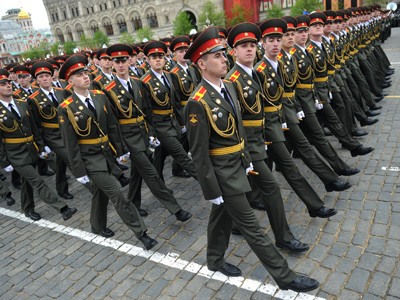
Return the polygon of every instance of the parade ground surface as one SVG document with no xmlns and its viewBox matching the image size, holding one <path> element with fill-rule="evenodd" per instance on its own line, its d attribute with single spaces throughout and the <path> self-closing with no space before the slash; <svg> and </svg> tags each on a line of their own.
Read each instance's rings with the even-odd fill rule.
<svg viewBox="0 0 400 300">
<path fill-rule="evenodd" d="M 323 184 L 299 159 L 295 159 L 302 172 L 328 206 L 338 209 L 338 214 L 328 219 L 310 218 L 304 205 L 290 188 L 280 172 L 273 172 L 281 186 L 289 225 L 297 238 L 310 244 L 311 248 L 306 254 L 295 256 L 281 252 L 295 271 L 315 278 L 322 283 L 318 290 L 305 294 L 279 290 L 274 282 L 242 237 L 233 235 L 225 259 L 230 263 L 239 266 L 244 277 L 232 278 L 208 270 L 206 264 L 206 232 L 209 212 L 211 204 L 203 198 L 199 184 L 195 180 L 171 177 L 170 159 L 164 172 L 167 186 L 172 189 L 181 206 L 195 215 L 189 222 L 181 223 L 162 206 L 144 184 L 142 206 L 150 215 L 144 218 L 150 236 L 160 243 L 150 251 L 145 251 L 134 235 L 123 223 L 110 203 L 109 208 L 108 227 L 117 233 L 112 239 L 106 239 L 91 233 L 89 220 L 91 201 L 90 193 L 71 176 L 70 191 L 76 197 L 67 204 L 78 208 L 78 213 L 64 223 L 60 214 L 36 198 L 36 211 L 41 214 L 42 220 L 33 222 L 21 213 L 19 204 L 20 192 L 11 187 L 9 173 L 5 182 L 9 185 L 17 204 L 8 208 L 4 202 L 0 202 L 0 299 L 11 299 L 241 299 L 400 299 L 400 151 L 398 147 L 400 138 L 400 28 L 393 28 L 391 37 L 382 45 L 396 73 L 392 77 L 392 86 L 384 91 L 390 93 L 379 104 L 383 106 L 378 124 L 362 128 L 370 133 L 359 140 L 366 146 L 373 146 L 376 150 L 369 155 L 353 158 L 334 138 L 329 137 L 336 149 L 349 165 L 361 169 L 361 173 L 345 179 L 353 184 L 352 188 L 344 192 L 326 192 Z M 266 213 L 255 211 L 264 231 L 274 240 Z M 55 188 L 55 176 L 45 178 L 48 185 Z"/>
</svg>

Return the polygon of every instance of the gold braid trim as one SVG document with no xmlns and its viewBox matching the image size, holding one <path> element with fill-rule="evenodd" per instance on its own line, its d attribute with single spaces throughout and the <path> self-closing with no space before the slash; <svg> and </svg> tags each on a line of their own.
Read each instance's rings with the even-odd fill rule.
<svg viewBox="0 0 400 300">
<path fill-rule="evenodd" d="M 13 126 L 10 128 L 4 125 L 3 122 L 0 122 L 0 129 L 5 132 L 10 133 L 15 132 L 19 127 L 18 122 L 15 121 L 17 120 L 13 120 Z"/>
<path fill-rule="evenodd" d="M 188 90 L 186 89 L 185 88 L 182 82 L 182 78 L 177 75 L 176 76 L 178 77 L 178 81 L 180 89 L 183 95 L 189 97 L 193 91 L 195 87 L 193 83 L 191 82 Z"/>
<path fill-rule="evenodd" d="M 110 95 L 113 101 L 117 107 L 123 117 L 129 119 L 132 117 L 133 111 L 132 109 L 133 107 L 132 101 L 129 102 L 129 105 L 127 109 L 125 111 L 122 107 L 115 92 L 112 90 L 111 90 L 107 92 L 111 94 Z"/>
<path fill-rule="evenodd" d="M 323 62 L 324 62 L 324 66 L 322 67 L 321 68 L 316 60 L 316 56 L 314 52 L 312 51 L 310 52 L 309 53 L 313 56 L 314 60 L 315 64 L 314 64 L 316 72 L 320 73 L 324 73 L 326 71 L 327 67 L 326 60 L 322 58 L 323 59 L 318 59 Z"/>
<path fill-rule="evenodd" d="M 227 129 L 223 130 L 219 129 L 214 120 L 213 119 L 212 112 L 209 106 L 206 102 L 206 101 L 202 99 L 198 100 L 201 102 L 205 110 L 208 117 L 210 123 L 215 132 L 222 137 L 227 138 L 233 136 L 236 130 L 235 121 L 234 117 L 230 114 L 229 113 Z"/>
<path fill-rule="evenodd" d="M 291 73 L 292 76 L 289 76 L 289 73 L 284 71 L 286 70 L 284 69 L 285 65 L 283 63 L 279 63 L 279 67 L 281 71 L 281 74 L 283 74 L 282 78 L 284 83 L 285 87 L 292 88 L 296 84 L 297 78 L 298 68 L 297 63 L 293 63 L 294 67 L 294 69 Z M 291 69 L 288 64 L 289 70 L 291 70 Z M 293 57 L 292 57 L 293 59 L 295 58 Z"/>
<path fill-rule="evenodd" d="M 33 99 L 35 103 L 38 108 L 39 113 L 42 118 L 46 120 L 51 120 L 57 117 L 57 111 L 55 107 L 51 106 L 51 114 L 45 114 L 42 109 L 40 103 L 39 105 L 39 101 L 35 98 L 30 98 Z"/>
<path fill-rule="evenodd" d="M 260 98 L 260 92 L 257 91 L 256 94 L 256 100 L 254 104 L 250 107 L 246 101 L 243 94 L 243 89 L 241 84 L 238 79 L 235 83 L 237 84 L 237 88 L 239 96 L 239 99 L 245 109 L 250 113 L 256 115 L 260 113 L 262 108 Z"/>
<path fill-rule="evenodd" d="M 88 117 L 87 121 L 86 128 L 82 130 L 79 126 L 76 121 L 73 113 L 71 109 L 67 106 L 65 108 L 67 112 L 68 118 L 75 131 L 78 136 L 85 137 L 89 135 L 91 131 L 91 123 L 92 117 Z M 86 135 L 82 133 L 85 132 L 87 131 Z"/>
<path fill-rule="evenodd" d="M 168 93 L 166 93 L 164 102 L 162 101 L 157 97 L 155 92 L 151 85 L 152 84 L 147 83 L 147 84 L 149 87 L 151 94 L 152 97 L 155 102 L 160 106 L 167 106 L 169 102 L 169 98 L 170 100 Z"/>
</svg>

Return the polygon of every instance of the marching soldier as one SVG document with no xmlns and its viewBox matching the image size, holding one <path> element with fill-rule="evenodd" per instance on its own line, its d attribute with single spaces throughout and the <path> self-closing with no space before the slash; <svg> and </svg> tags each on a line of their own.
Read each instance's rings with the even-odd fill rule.
<svg viewBox="0 0 400 300">
<path fill-rule="evenodd" d="M 55 163 L 56 177 L 56 189 L 59 196 L 65 199 L 73 199 L 73 195 L 68 192 L 68 182 L 66 176 L 67 165 L 70 166 L 68 159 L 67 151 L 64 146 L 61 136 L 58 123 L 57 108 L 59 103 L 63 102 L 66 97 L 66 91 L 60 88 L 52 88 L 52 77 L 54 70 L 50 62 L 40 61 L 34 64 L 31 69 L 31 74 L 36 80 L 39 86 L 38 90 L 28 97 L 28 103 L 30 104 L 35 122 L 39 132 L 46 146 L 48 146 L 56 155 Z"/>
<path fill-rule="evenodd" d="M 158 243 L 146 234 L 147 229 L 135 206 L 124 197 L 111 173 L 115 173 L 114 150 L 120 161 L 127 160 L 127 155 L 123 153 L 122 139 L 117 122 L 113 114 L 109 101 L 102 91 L 95 90 L 89 91 L 90 81 L 89 73 L 85 66 L 87 61 L 82 55 L 73 55 L 61 66 L 60 77 L 68 81 L 73 87 L 73 95 L 65 100 L 58 108 L 59 123 L 62 136 L 72 171 L 78 182 L 85 185 L 89 184 L 93 194 L 91 214 L 92 231 L 107 236 L 114 236 L 113 232 L 107 228 L 107 206 L 110 199 L 123 222 L 133 231 L 136 236 L 144 245 L 147 250 L 151 249 Z"/>
<path fill-rule="evenodd" d="M 0 180 L 0 199 L 5 201 L 7 205 L 7 206 L 11 206 L 15 204 L 15 199 L 13 199 L 11 191 L 8 188 L 3 182 L 3 180 Z M 0 146 L 2 147 L 1 144 Z"/>
<path fill-rule="evenodd" d="M 260 25 L 265 53 L 262 60 L 254 68 L 262 74 L 261 79 L 262 80 L 264 96 L 263 95 L 265 124 L 264 123 L 266 141 L 268 144 L 267 156 L 274 161 L 281 171 L 283 175 L 295 192 L 307 207 L 310 217 L 329 218 L 337 213 L 336 209 L 325 207 L 322 200 L 303 176 L 290 155 L 285 145 L 285 140 L 284 131 L 287 127 L 285 116 L 282 112 L 282 105 L 283 83 L 280 70 L 278 56 L 281 49 L 281 39 L 284 33 L 287 29 L 287 23 L 281 19 L 269 19 Z"/>
<path fill-rule="evenodd" d="M 132 51 L 132 53 L 130 57 L 129 76 L 133 76 L 139 78 L 140 78 L 144 75 L 145 71 L 145 70 L 137 65 L 137 57 L 140 50 L 137 46 L 133 45 L 131 45 Z"/>
<path fill-rule="evenodd" d="M 22 179 L 21 196 L 21 206 L 22 210 L 28 218 L 36 221 L 41 219 L 40 215 L 34 210 L 35 206 L 33 195 L 35 190 L 43 201 L 60 212 L 64 220 L 68 220 L 77 212 L 77 208 L 71 208 L 50 189 L 35 169 L 35 165 L 39 157 L 44 158 L 51 152 L 49 148 L 44 146 L 41 138 L 36 129 L 35 123 L 32 117 L 28 103 L 24 100 L 18 100 L 13 98 L 11 82 L 8 78 L 9 74 L 6 70 L 0 68 L 0 136 L 2 140 L 0 151 L 0 164 L 8 173 L 15 169 L 20 175 Z"/>
<path fill-rule="evenodd" d="M 211 27 L 202 32 L 192 44 L 185 56 L 198 65 L 202 72 L 203 79 L 192 95 L 187 104 L 185 111 L 190 148 L 205 199 L 211 202 L 212 206 L 207 231 L 207 266 L 212 271 L 218 271 L 227 276 L 241 276 L 241 270 L 235 266 L 226 262 L 224 256 L 229 244 L 232 222 L 236 224 L 251 248 L 255 253 L 281 289 L 291 289 L 295 291 L 309 291 L 317 288 L 320 284 L 316 280 L 303 276 L 298 275 L 289 268 L 286 260 L 280 255 L 267 236 L 263 233 L 251 207 L 245 197 L 245 193 L 251 189 L 246 175 L 251 171 L 249 154 L 245 148 L 245 138 L 236 91 L 232 83 L 220 80 L 227 72 L 226 60 L 224 53 L 225 48 L 221 45 L 218 39 L 218 29 Z"/>
<path fill-rule="evenodd" d="M 172 41 L 172 38 L 162 38 L 164 39 L 159 39 L 167 46 L 167 50 L 164 57 L 165 59 L 164 71 L 170 72 L 171 70 L 175 65 L 175 61 L 172 57 L 172 53 L 170 49 L 170 45 Z"/>
<path fill-rule="evenodd" d="M 157 41 L 151 41 L 145 45 L 144 52 L 147 57 L 151 68 L 141 79 L 143 83 L 144 96 L 151 110 L 149 115 L 155 132 L 155 137 L 160 141 L 153 145 L 157 146 L 154 153 L 154 164 L 162 180 L 163 176 L 164 163 L 167 155 L 171 155 L 190 176 L 196 177 L 195 169 L 193 163 L 180 142 L 180 135 L 185 128 L 180 107 L 172 81 L 171 75 L 163 70 L 165 62 L 164 58 L 167 48 L 163 42 Z"/>
<path fill-rule="evenodd" d="M 114 112 L 120 125 L 123 139 L 130 153 L 131 165 L 131 169 L 128 198 L 137 208 L 141 216 L 147 216 L 147 212 L 141 208 L 141 184 L 143 178 L 151 191 L 164 206 L 180 221 L 184 222 L 189 220 L 192 215 L 182 209 L 159 176 L 156 170 L 149 159 L 148 153 L 149 139 L 153 128 L 149 128 L 149 119 L 145 120 L 147 117 L 149 109 L 146 102 L 142 97 L 142 83 L 138 78 L 129 76 L 130 58 L 133 50 L 130 46 L 122 44 L 116 44 L 107 48 L 107 53 L 112 60 L 116 71 L 116 78 L 109 84 L 105 86 L 104 90 L 114 108 Z"/>
<path fill-rule="evenodd" d="M 114 75 L 112 71 L 112 62 L 110 56 L 106 53 L 106 49 L 102 48 L 97 52 L 97 56 L 99 60 L 99 66 L 93 74 L 94 77 L 93 82 L 94 85 L 97 89 L 101 90 L 103 89 L 105 85 L 107 85 L 114 79 Z"/>
<path fill-rule="evenodd" d="M 242 23 L 233 27 L 228 34 L 228 44 L 232 47 L 235 60 L 235 64 L 225 78 L 234 81 L 241 109 L 244 130 L 247 140 L 247 146 L 254 169 L 258 173 L 248 177 L 250 182 L 253 182 L 262 192 L 262 200 L 265 206 L 276 241 L 276 246 L 294 253 L 303 252 L 309 250 L 309 245 L 303 243 L 296 239 L 291 231 L 287 222 L 282 198 L 279 186 L 268 167 L 264 161 L 267 156 L 265 149 L 263 129 L 264 118 L 263 103 L 261 96 L 262 90 L 262 85 L 256 73 L 253 69 L 253 62 L 256 55 L 256 45 L 261 36 L 258 26 L 252 23 Z M 216 112 L 214 115 L 219 116 Z"/>
</svg>

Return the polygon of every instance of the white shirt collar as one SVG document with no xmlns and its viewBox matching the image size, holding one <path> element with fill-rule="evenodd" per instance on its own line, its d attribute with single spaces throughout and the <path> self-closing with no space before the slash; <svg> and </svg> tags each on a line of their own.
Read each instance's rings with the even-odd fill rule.
<svg viewBox="0 0 400 300">
<path fill-rule="evenodd" d="M 50 91 L 46 90 L 41 87 L 40 88 L 48 97 L 50 92 L 54 94 L 53 95 L 55 94 L 53 89 L 52 87 Z"/>
<path fill-rule="evenodd" d="M 128 81 L 130 79 L 126 80 L 121 78 L 117 76 L 117 77 L 121 83 L 122 85 L 125 89 L 125 90 L 129 92 Z M 132 84 L 131 82 L 131 86 L 132 88 Z"/>
<path fill-rule="evenodd" d="M 237 60 L 236 63 L 236 64 L 241 67 L 244 71 L 246 71 L 247 74 L 252 77 L 252 73 L 253 69 L 249 68 L 248 67 L 243 65 L 244 64 L 240 64 Z"/>
<path fill-rule="evenodd" d="M 184 66 L 178 62 L 177 63 L 178 65 L 187 72 L 188 72 L 189 65 L 188 67 L 188 65 Z"/>
<path fill-rule="evenodd" d="M 223 96 L 221 92 L 222 87 L 224 87 L 222 79 L 220 82 L 220 86 L 218 86 L 209 81 L 205 78 L 203 77 L 204 80 L 208 83 L 222 96 Z"/>
<path fill-rule="evenodd" d="M 9 109 L 10 112 L 11 110 L 9 106 L 9 104 L 12 104 L 14 109 L 19 113 L 19 111 L 17 105 L 16 105 L 14 100 L 13 97 L 9 103 L 2 100 L 0 100 L 1 103 L 8 109 Z"/>
<path fill-rule="evenodd" d="M 164 82 L 161 77 L 162 75 L 163 77 L 164 73 L 163 71 L 161 74 L 157 72 L 152 69 L 151 70 L 156 77 L 163 83 L 164 83 Z"/>
<path fill-rule="evenodd" d="M 79 99 L 85 104 L 86 107 L 87 105 L 87 104 L 85 100 L 88 98 L 89 98 L 92 105 L 94 106 L 94 103 L 92 99 L 91 98 L 90 92 L 87 97 L 81 95 L 76 93 L 77 92 L 74 92 Z"/>
<path fill-rule="evenodd" d="M 317 42 L 319 41 L 310 40 L 313 42 L 321 49 L 322 49 L 322 42 Z"/>
<path fill-rule="evenodd" d="M 295 45 L 298 46 L 304 53 L 305 55 L 306 53 L 306 48 L 301 46 L 297 44 Z"/>
<path fill-rule="evenodd" d="M 278 61 L 275 61 L 277 62 L 271 60 L 265 56 L 264 56 L 270 63 L 273 68 L 274 68 L 275 72 L 277 72 L 278 66 Z"/>
</svg>

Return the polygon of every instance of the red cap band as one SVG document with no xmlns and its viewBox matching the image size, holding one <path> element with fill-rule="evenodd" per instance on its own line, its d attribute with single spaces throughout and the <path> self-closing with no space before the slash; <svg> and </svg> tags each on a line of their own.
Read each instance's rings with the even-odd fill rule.
<svg viewBox="0 0 400 300">
<path fill-rule="evenodd" d="M 49 68 L 43 67 L 41 67 L 35 70 L 35 77 L 40 74 L 43 73 L 53 74 L 52 73 L 52 72 Z"/>
<path fill-rule="evenodd" d="M 115 51 L 117 52 L 112 52 L 111 54 L 111 58 L 124 57 L 129 57 L 129 55 L 128 51 Z"/>
<path fill-rule="evenodd" d="M 324 24 L 325 23 L 323 19 L 319 18 L 313 18 L 315 19 L 311 19 L 310 24 L 311 25 L 314 23 L 320 23 Z"/>
<path fill-rule="evenodd" d="M 19 74 L 25 74 L 30 75 L 30 73 L 28 71 L 24 70 L 19 70 L 14 73 Z"/>
<path fill-rule="evenodd" d="M 162 49 L 164 48 L 153 48 L 148 51 L 148 56 L 155 53 L 161 53 L 165 54 L 164 50 Z"/>
<path fill-rule="evenodd" d="M 283 34 L 283 29 L 280 27 L 270 27 L 263 31 L 262 35 L 263 37 L 267 35 L 274 34 Z"/>
<path fill-rule="evenodd" d="M 222 45 L 218 39 L 219 38 L 216 38 L 209 40 L 201 45 L 193 54 L 192 56 L 192 60 L 195 64 L 199 58 L 204 54 L 208 53 L 210 51 L 214 48 L 218 46 L 222 46 Z"/>
<path fill-rule="evenodd" d="M 78 64 L 73 65 L 67 70 L 66 75 L 66 80 L 68 80 L 71 75 L 75 72 L 81 69 L 84 69 L 85 68 L 85 64 L 81 63 L 76 63 Z"/>
<path fill-rule="evenodd" d="M 9 80 L 8 76 L 4 75 L 0 75 L 0 81 L 3 80 Z"/>
<path fill-rule="evenodd" d="M 239 42 L 245 39 L 252 39 L 256 41 L 258 40 L 253 32 L 244 32 L 239 34 L 234 38 L 233 45 L 235 45 Z"/>
<path fill-rule="evenodd" d="M 189 47 L 189 44 L 185 42 L 181 42 L 177 44 L 175 44 L 173 50 L 174 48 L 174 51 L 179 48 L 188 47 Z"/>
<path fill-rule="evenodd" d="M 110 58 L 110 56 L 105 52 L 103 52 L 103 54 L 102 52 L 98 58 L 100 59 L 106 57 L 106 58 Z"/>
</svg>

